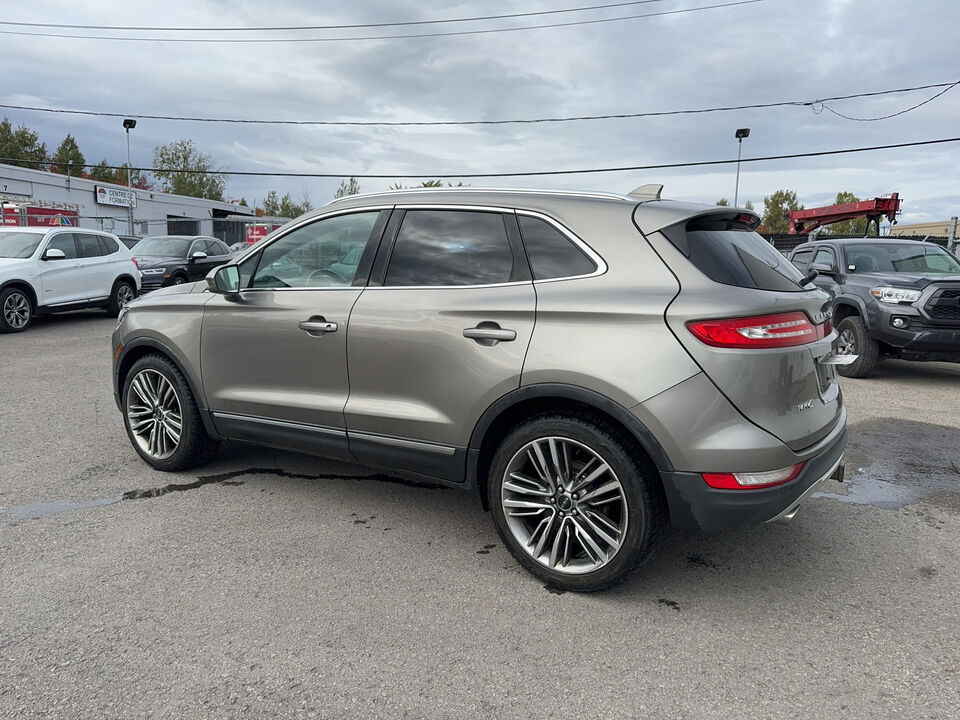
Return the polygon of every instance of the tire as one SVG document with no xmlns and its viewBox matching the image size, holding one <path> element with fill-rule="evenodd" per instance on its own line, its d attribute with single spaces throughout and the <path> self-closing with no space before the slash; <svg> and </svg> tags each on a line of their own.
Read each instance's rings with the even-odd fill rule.
<svg viewBox="0 0 960 720">
<path fill-rule="evenodd" d="M 173 276 L 171 280 L 171 285 L 180 285 L 184 284 L 189 280 L 185 276 L 178 274 Z"/>
<path fill-rule="evenodd" d="M 845 318 L 836 326 L 840 339 L 838 347 L 840 352 L 859 355 L 858 359 L 850 365 L 838 367 L 838 372 L 845 377 L 862 378 L 868 376 L 874 369 L 879 359 L 879 346 L 876 340 L 870 339 L 862 320 L 859 316 L 852 315 Z"/>
<path fill-rule="evenodd" d="M 185 470 L 199 463 L 210 444 L 194 398 L 182 373 L 169 359 L 160 355 L 147 355 L 136 361 L 128 373 L 123 386 L 122 401 L 124 424 L 131 443 L 142 459 L 155 469 L 163 471 Z M 179 417 L 180 433 L 176 433 L 176 422 Z"/>
<path fill-rule="evenodd" d="M 27 292 L 17 287 L 9 287 L 0 292 L 0 332 L 9 333 L 22 332 L 28 328 L 32 321 L 34 313 L 33 305 Z"/>
<path fill-rule="evenodd" d="M 117 317 L 125 304 L 136 297 L 136 287 L 126 280 L 118 280 L 113 285 L 106 310 L 111 317 Z"/>
<path fill-rule="evenodd" d="M 601 423 L 588 413 L 548 413 L 530 418 L 507 434 L 494 455 L 488 479 L 489 502 L 495 525 L 505 545 L 519 563 L 550 586 L 564 590 L 584 592 L 600 590 L 616 584 L 648 558 L 667 523 L 666 503 L 655 470 L 646 457 L 638 453 L 632 440 L 624 431 Z M 544 475 L 537 453 L 538 446 L 551 476 L 561 475 L 566 478 L 562 491 L 555 487 L 555 480 Z M 602 461 L 608 468 L 585 485 Z M 552 461 L 554 448 L 561 468 Z M 580 540 L 585 534 L 594 542 Z"/>
</svg>

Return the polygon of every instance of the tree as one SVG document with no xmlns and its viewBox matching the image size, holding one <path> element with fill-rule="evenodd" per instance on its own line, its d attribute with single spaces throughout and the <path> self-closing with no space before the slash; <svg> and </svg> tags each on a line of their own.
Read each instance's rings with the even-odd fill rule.
<svg viewBox="0 0 960 720">
<path fill-rule="evenodd" d="M 49 170 L 55 173 L 66 174 L 69 170 L 71 174 L 82 175 L 84 171 L 85 158 L 81 152 L 75 139 L 69 132 L 59 146 L 52 159 Z"/>
<path fill-rule="evenodd" d="M 347 196 L 359 194 L 360 190 L 358 180 L 354 177 L 350 177 L 349 180 L 342 180 L 334 195 L 334 199 L 336 199 Z"/>
<path fill-rule="evenodd" d="M 419 185 L 405 186 L 398 182 L 390 186 L 390 189 L 396 190 L 424 188 L 440 188 L 445 186 L 441 179 L 423 180 Z M 463 183 L 459 181 L 456 185 L 448 182 L 445 187 L 464 187 Z"/>
<path fill-rule="evenodd" d="M 289 193 L 285 194 L 280 198 L 276 190 L 270 190 L 263 199 L 263 215 L 271 217 L 280 217 L 295 218 L 311 210 L 312 206 L 308 194 L 304 192 L 301 202 L 297 203 L 293 201 Z"/>
<path fill-rule="evenodd" d="M 751 200 L 747 200 L 744 206 L 747 210 L 751 211 L 755 211 L 755 207 Z"/>
<path fill-rule="evenodd" d="M 39 135 L 22 124 L 16 130 L 5 116 L 0 123 L 0 162 L 7 164 L 41 170 L 46 170 L 47 151 L 45 144 L 39 142 Z"/>
<path fill-rule="evenodd" d="M 866 235 L 868 219 L 864 218 L 856 218 L 839 222 L 826 226 L 824 232 L 832 235 L 856 237 L 862 237 Z M 851 192 L 845 191 L 840 191 L 837 195 L 834 204 L 844 204 L 857 202 L 861 199 L 857 197 Z"/>
<path fill-rule="evenodd" d="M 210 155 L 200 152 L 191 139 L 183 139 L 173 143 L 157 146 L 153 152 L 154 174 L 160 181 L 164 192 L 216 200 L 222 200 L 227 177 L 214 167 Z"/>
<path fill-rule="evenodd" d="M 770 234 L 784 234 L 788 232 L 790 223 L 789 212 L 805 209 L 799 202 L 795 191 L 783 189 L 775 192 L 771 195 L 764 197 L 764 210 L 762 220 L 763 231 Z"/>
<path fill-rule="evenodd" d="M 96 165 L 92 166 L 86 176 L 93 180 L 120 185 L 127 185 L 127 166 L 125 162 L 119 167 L 112 166 L 106 159 L 102 159 Z M 142 173 L 138 168 L 131 171 L 131 186 L 138 189 L 150 191 L 155 189 L 155 184 L 146 173 Z"/>
<path fill-rule="evenodd" d="M 723 206 L 725 207 L 730 205 L 729 201 L 725 198 L 720 198 L 716 203 L 717 206 Z"/>
</svg>

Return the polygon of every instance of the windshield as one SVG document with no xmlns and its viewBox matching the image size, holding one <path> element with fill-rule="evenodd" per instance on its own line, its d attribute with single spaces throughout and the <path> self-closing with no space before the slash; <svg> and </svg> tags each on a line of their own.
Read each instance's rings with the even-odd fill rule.
<svg viewBox="0 0 960 720">
<path fill-rule="evenodd" d="M 848 272 L 924 273 L 960 274 L 960 262 L 940 247 L 929 243 L 912 242 L 899 244 L 848 245 L 844 248 Z"/>
<path fill-rule="evenodd" d="M 43 237 L 42 233 L 14 232 L 8 233 L 0 233 L 0 257 L 7 258 L 29 258 L 33 254 Z"/>
<path fill-rule="evenodd" d="M 160 236 L 158 237 L 149 237 L 142 240 L 135 245 L 135 255 L 139 257 L 147 257 L 151 256 L 160 257 L 185 257 L 188 249 L 194 238 Z"/>
</svg>

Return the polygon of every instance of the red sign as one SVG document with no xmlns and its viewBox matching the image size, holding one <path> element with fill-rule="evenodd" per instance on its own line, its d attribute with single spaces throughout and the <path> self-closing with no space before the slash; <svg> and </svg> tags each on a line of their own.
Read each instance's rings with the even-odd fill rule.
<svg viewBox="0 0 960 720">
<path fill-rule="evenodd" d="M 68 226 L 78 226 L 78 211 L 21 205 L 0 207 L 0 225 L 7 226 L 38 226 L 45 227 Z"/>
<path fill-rule="evenodd" d="M 246 226 L 246 241 L 249 245 L 255 243 L 267 236 L 270 232 L 282 226 L 281 224 L 265 223 L 251 223 Z"/>
</svg>

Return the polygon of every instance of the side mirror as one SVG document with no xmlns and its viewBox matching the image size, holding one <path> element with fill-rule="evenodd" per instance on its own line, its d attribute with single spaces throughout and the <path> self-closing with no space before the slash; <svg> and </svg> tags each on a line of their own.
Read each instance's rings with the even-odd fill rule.
<svg viewBox="0 0 960 720">
<path fill-rule="evenodd" d="M 65 253 L 61 250 L 57 248 L 47 248 L 44 252 L 41 259 L 44 260 L 61 260 L 66 259 Z"/>
<path fill-rule="evenodd" d="M 199 259 L 204 259 L 208 257 L 207 253 L 202 251 L 193 252 L 189 258 L 191 262 L 195 261 Z"/>
<path fill-rule="evenodd" d="M 810 266 L 810 270 L 814 270 L 821 275 L 834 276 L 838 274 L 836 268 L 831 265 L 824 263 L 815 263 Z"/>
<path fill-rule="evenodd" d="M 239 269 L 234 265 L 224 265 L 213 270 L 205 277 L 209 291 L 219 294 L 230 296 L 235 296 L 239 294 L 240 288 Z"/>
</svg>

